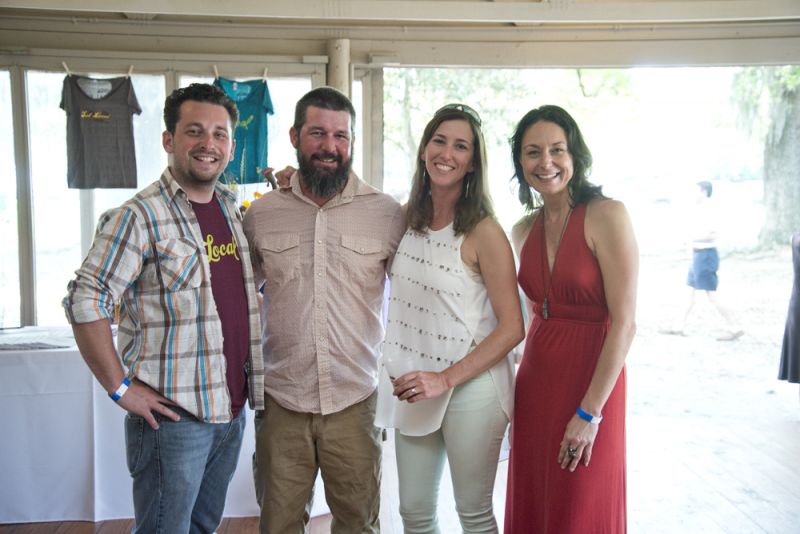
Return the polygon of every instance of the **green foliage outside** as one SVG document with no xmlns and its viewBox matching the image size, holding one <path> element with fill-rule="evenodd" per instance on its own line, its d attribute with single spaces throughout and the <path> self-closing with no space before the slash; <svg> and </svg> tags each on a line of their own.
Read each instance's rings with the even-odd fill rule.
<svg viewBox="0 0 800 534">
<path fill-rule="evenodd" d="M 508 227 L 521 213 L 510 180 L 514 174 L 508 141 L 518 120 L 531 108 L 544 104 L 556 104 L 566 108 L 578 118 L 607 99 L 628 94 L 630 88 L 625 70 L 554 70 L 522 71 L 514 69 L 399 68 L 384 70 L 384 132 L 385 148 L 384 190 L 404 201 L 415 167 L 419 141 L 425 126 L 436 110 L 447 103 L 458 102 L 469 105 L 479 112 L 489 155 L 490 181 L 501 221 Z M 504 210 L 504 203 L 511 205 Z"/>
<path fill-rule="evenodd" d="M 778 67 L 747 67 L 740 70 L 734 78 L 734 99 L 739 112 L 739 121 L 743 128 L 750 132 L 754 141 L 763 145 L 763 171 L 765 222 L 759 237 L 761 245 L 787 244 L 789 236 L 800 230 L 800 139 L 800 66 L 782 66 Z"/>
<path fill-rule="evenodd" d="M 404 68 L 400 69 L 385 69 L 385 137 L 388 144 L 409 156 L 409 163 L 412 168 L 416 161 L 414 157 L 424 126 L 438 108 L 448 103 L 459 102 L 472 106 L 480 112 L 488 148 L 508 148 L 508 140 L 516 123 L 530 108 L 549 102 L 573 109 L 580 106 L 582 99 L 625 95 L 631 92 L 625 70 L 586 70 L 560 71 L 561 82 L 565 88 L 557 94 L 547 87 L 530 85 L 517 69 L 464 69 Z"/>
<path fill-rule="evenodd" d="M 401 68 L 384 70 L 385 119 L 385 188 L 403 201 L 416 161 L 419 139 L 434 110 L 449 102 L 462 102 L 476 108 L 482 117 L 489 156 L 491 190 L 500 222 L 508 229 L 521 212 L 511 180 L 513 171 L 508 141 L 516 123 L 528 109 L 545 104 L 561 105 L 577 119 L 594 157 L 592 180 L 603 186 L 606 193 L 625 202 L 633 217 L 642 250 L 678 250 L 685 246 L 684 212 L 698 180 L 716 182 L 715 198 L 724 212 L 723 249 L 750 249 L 773 243 L 787 243 L 792 231 L 800 231 L 800 178 L 800 140 L 797 96 L 800 89 L 800 67 L 718 68 L 544 69 L 509 69 Z"/>
</svg>

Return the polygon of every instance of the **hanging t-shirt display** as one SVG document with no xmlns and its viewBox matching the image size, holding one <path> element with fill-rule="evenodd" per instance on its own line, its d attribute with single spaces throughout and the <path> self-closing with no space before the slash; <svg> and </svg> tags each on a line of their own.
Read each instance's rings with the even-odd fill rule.
<svg viewBox="0 0 800 534">
<path fill-rule="evenodd" d="M 133 114 L 142 114 L 130 77 L 96 79 L 68 74 L 64 80 L 60 107 L 65 110 L 67 117 L 68 187 L 80 189 L 103 188 L 137 188 L 137 177 L 133 125 Z"/>
<path fill-rule="evenodd" d="M 236 143 L 234 158 L 228 165 L 225 172 L 226 181 L 242 184 L 263 183 L 264 178 L 260 171 L 267 166 L 267 143 L 268 137 L 267 115 L 275 113 L 273 107 L 266 79 L 261 79 L 245 81 L 236 81 L 220 77 L 214 80 L 214 84 L 225 92 L 237 105 L 240 117 L 234 136 Z"/>
</svg>

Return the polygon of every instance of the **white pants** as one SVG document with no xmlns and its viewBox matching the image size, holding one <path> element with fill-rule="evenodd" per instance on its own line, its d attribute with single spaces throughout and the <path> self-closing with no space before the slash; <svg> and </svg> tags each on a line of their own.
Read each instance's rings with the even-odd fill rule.
<svg viewBox="0 0 800 534">
<path fill-rule="evenodd" d="M 509 421 L 500 404 L 489 372 L 485 372 L 454 389 L 441 428 L 431 434 L 419 437 L 405 436 L 396 431 L 395 439 L 399 484 L 400 512 L 406 534 L 439 533 L 436 507 L 445 458 L 449 461 L 456 507 L 464 533 L 497 533 L 498 529 L 492 506 L 492 497 L 500 448 Z"/>
</svg>

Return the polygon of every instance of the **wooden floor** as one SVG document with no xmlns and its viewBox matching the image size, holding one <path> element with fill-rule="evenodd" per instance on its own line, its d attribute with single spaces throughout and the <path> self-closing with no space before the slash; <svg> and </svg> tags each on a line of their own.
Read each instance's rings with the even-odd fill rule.
<svg viewBox="0 0 800 534">
<path fill-rule="evenodd" d="M 677 269 L 668 264 L 642 269 L 639 329 L 628 359 L 627 463 L 628 467 L 628 525 L 630 534 L 800 534 L 800 400 L 797 386 L 776 379 L 789 286 L 774 292 L 764 280 L 792 280 L 790 258 L 787 253 L 776 271 L 749 261 L 739 266 L 731 259 L 725 260 L 730 280 L 761 280 L 730 287 L 729 294 L 749 307 L 745 336 L 733 343 L 715 341 L 720 320 L 701 306 L 687 336 L 668 336 L 657 333 L 666 316 L 680 314 L 683 306 L 665 280 Z M 98 523 L 74 522 L 0 526 L 0 534 L 121 534 L 130 532 L 131 520 Z M 381 533 L 401 534 L 393 441 L 384 444 L 384 464 L 381 500 Z M 460 533 L 447 472 L 440 491 L 439 514 L 441 530 L 444 534 Z M 494 496 L 495 514 L 502 525 L 508 462 L 500 462 Z M 225 519 L 218 534 L 257 532 L 256 518 Z M 329 533 L 329 516 L 314 519 L 312 534 Z"/>
<path fill-rule="evenodd" d="M 792 282 L 791 261 L 787 247 L 779 261 L 760 261 L 758 257 L 729 257 L 724 259 L 724 280 L 720 282 L 720 296 L 739 318 L 747 334 L 733 343 L 716 341 L 725 326 L 706 299 L 698 299 L 686 336 L 661 335 L 657 332 L 671 318 L 680 317 L 685 311 L 684 265 L 644 258 L 640 287 L 639 331 L 628 359 L 628 505 L 629 533 L 655 534 L 696 533 L 707 534 L 800 534 L 800 399 L 797 385 L 777 380 L 786 311 Z"/>
<path fill-rule="evenodd" d="M 0 525 L 0 534 L 129 534 L 134 524 L 132 519 L 105 521 L 97 523 L 85 522 L 58 522 L 9 525 Z M 258 534 L 258 518 L 228 518 L 224 519 L 216 534 Z M 330 530 L 330 516 L 323 516 L 312 519 L 311 524 L 310 534 L 327 534 Z"/>
<path fill-rule="evenodd" d="M 777 382 L 769 357 L 752 352 L 751 341 L 742 341 L 736 354 L 708 352 L 693 348 L 691 338 L 664 338 L 655 345 L 637 342 L 637 357 L 630 362 L 628 378 L 628 521 L 630 534 L 777 534 L 800 533 L 800 407 L 797 385 Z M 97 522 L 40 523 L 0 526 L 0 534 L 129 534 L 133 520 Z M 381 527 L 384 534 L 402 534 L 402 525 L 397 509 L 397 476 L 387 459 L 393 455 L 392 441 L 385 443 L 385 465 L 382 489 Z M 460 533 L 449 477 L 445 471 L 440 494 L 439 515 L 442 533 Z M 256 518 L 224 519 L 218 534 L 248 534 L 258 532 Z M 497 520 L 502 526 L 508 462 L 500 463 L 494 497 Z M 330 516 L 313 519 L 311 534 L 328 534 Z"/>
</svg>

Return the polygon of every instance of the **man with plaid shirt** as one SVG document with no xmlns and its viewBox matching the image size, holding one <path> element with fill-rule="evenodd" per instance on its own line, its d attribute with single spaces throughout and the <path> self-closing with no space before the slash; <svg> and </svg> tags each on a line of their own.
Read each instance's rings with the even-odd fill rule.
<svg viewBox="0 0 800 534">
<path fill-rule="evenodd" d="M 239 115 L 235 105 L 222 91 L 205 83 L 176 90 L 165 100 L 163 146 L 169 157 L 169 166 L 159 179 L 119 207 L 102 215 L 94 242 L 70 287 L 64 306 L 79 348 L 90 369 L 115 402 L 128 412 L 125 422 L 128 467 L 132 476 L 136 532 L 213 532 L 221 522 L 227 488 L 237 464 L 245 424 L 244 405 L 247 399 L 253 409 L 263 409 L 263 364 L 260 344 L 258 307 L 249 251 L 234 195 L 217 181 L 234 153 L 233 133 Z M 118 336 L 115 348 L 110 325 L 118 309 Z"/>
</svg>

